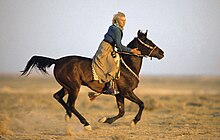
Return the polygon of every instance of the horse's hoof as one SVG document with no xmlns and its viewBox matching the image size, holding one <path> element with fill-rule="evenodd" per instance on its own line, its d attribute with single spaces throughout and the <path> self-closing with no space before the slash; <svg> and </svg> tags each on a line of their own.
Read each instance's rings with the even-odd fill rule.
<svg viewBox="0 0 220 140">
<path fill-rule="evenodd" d="M 104 123 L 107 119 L 108 118 L 104 117 L 100 119 L 99 118 L 98 122 Z"/>
<path fill-rule="evenodd" d="M 136 125 L 133 119 L 130 124 L 131 129 L 132 128 Z"/>
<path fill-rule="evenodd" d="M 85 130 L 91 131 L 92 129 L 93 128 L 89 125 L 85 126 L 84 125 Z"/>
<path fill-rule="evenodd" d="M 68 122 L 69 122 L 70 118 L 68 114 L 65 114 L 65 121 Z"/>
</svg>

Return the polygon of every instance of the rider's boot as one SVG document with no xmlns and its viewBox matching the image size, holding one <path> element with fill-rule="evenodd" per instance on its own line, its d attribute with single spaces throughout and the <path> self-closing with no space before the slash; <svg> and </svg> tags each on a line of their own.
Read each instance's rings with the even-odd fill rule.
<svg viewBox="0 0 220 140">
<path fill-rule="evenodd" d="M 114 90 L 114 82 L 115 81 L 111 80 L 105 84 L 105 90 L 102 92 L 105 94 L 116 95 L 118 92 Z"/>
</svg>

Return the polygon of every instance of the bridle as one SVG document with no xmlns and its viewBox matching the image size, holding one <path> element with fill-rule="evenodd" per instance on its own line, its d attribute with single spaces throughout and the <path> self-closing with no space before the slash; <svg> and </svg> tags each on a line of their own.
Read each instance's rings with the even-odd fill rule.
<svg viewBox="0 0 220 140">
<path fill-rule="evenodd" d="M 147 55 L 140 55 L 124 52 L 118 52 L 116 53 L 123 54 L 132 55 L 140 57 L 147 57 L 145 58 L 150 57 L 151 57 L 151 61 L 152 60 L 152 56 L 151 56 L 153 52 L 157 47 L 157 46 L 152 47 L 152 46 L 145 43 L 140 39 L 137 37 L 137 39 L 141 44 L 150 49 L 151 49 L 150 53 Z M 139 81 L 140 80 L 138 75 L 132 71 L 128 65 L 126 64 L 122 58 L 121 56 L 120 60 L 121 58 L 121 61 L 125 66 L 138 80 Z"/>
<path fill-rule="evenodd" d="M 151 57 L 152 60 L 152 56 L 151 56 L 153 52 L 157 47 L 157 46 L 152 47 L 151 45 L 145 43 L 140 39 L 137 37 L 138 41 L 143 45 L 148 48 L 151 49 L 150 53 L 147 55 L 142 55 L 147 58 L 147 57 Z"/>
<path fill-rule="evenodd" d="M 117 53 L 121 54 L 125 54 L 130 55 L 141 57 L 146 57 L 144 58 L 150 57 L 152 61 L 152 56 L 151 56 L 153 52 L 157 47 L 158 46 L 154 46 L 154 47 L 145 43 L 140 39 L 137 37 L 137 39 L 141 44 L 150 49 L 151 49 L 150 53 L 148 55 L 144 55 L 140 54 L 140 55 L 130 53 L 117 51 Z"/>
</svg>

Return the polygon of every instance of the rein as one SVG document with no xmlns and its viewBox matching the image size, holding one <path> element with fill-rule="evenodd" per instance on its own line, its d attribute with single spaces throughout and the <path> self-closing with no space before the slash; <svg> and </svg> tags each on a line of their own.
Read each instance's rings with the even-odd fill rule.
<svg viewBox="0 0 220 140">
<path fill-rule="evenodd" d="M 142 57 L 147 57 L 144 55 L 139 55 L 131 53 L 126 52 L 122 52 L 116 51 L 116 53 L 121 54 L 129 55 L 133 56 Z"/>
<path fill-rule="evenodd" d="M 150 52 L 148 55 L 144 55 L 140 54 L 140 55 L 135 54 L 126 52 L 122 52 L 116 51 L 116 53 L 121 54 L 131 55 L 134 56 L 143 57 L 148 58 L 146 57 L 151 57 L 151 61 L 152 59 L 151 55 L 153 52 L 157 47 L 158 46 L 153 47 L 145 43 L 140 39 L 137 37 L 138 41 L 143 45 L 152 50 Z"/>
<path fill-rule="evenodd" d="M 140 39 L 137 37 L 138 41 L 143 45 L 148 48 L 151 49 L 150 53 L 147 55 L 139 55 L 131 53 L 125 52 L 120 52 L 116 51 L 116 53 L 121 54 L 130 55 L 140 57 L 147 57 L 145 58 L 150 57 L 151 57 L 151 61 L 152 59 L 151 55 L 153 52 L 157 47 L 158 46 L 153 47 L 145 43 Z M 130 72 L 139 80 L 140 80 L 139 76 L 126 64 L 122 58 L 121 56 L 120 60 L 121 58 L 121 61 Z"/>
</svg>

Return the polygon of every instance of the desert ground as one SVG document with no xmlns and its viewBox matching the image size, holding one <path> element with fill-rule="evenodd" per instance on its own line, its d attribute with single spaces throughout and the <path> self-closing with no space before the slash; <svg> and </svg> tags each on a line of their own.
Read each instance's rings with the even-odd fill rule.
<svg viewBox="0 0 220 140">
<path fill-rule="evenodd" d="M 92 139 L 97 140 L 152 140 L 163 139 L 174 140 L 178 139 L 182 140 L 189 139 L 202 139 L 206 140 L 211 139 L 220 139 L 220 77 L 196 76 L 142 76 L 139 86 L 135 91 L 136 95 L 145 103 L 145 109 L 143 112 L 142 118 L 138 124 L 134 127 L 130 127 L 130 123 L 138 111 L 138 106 L 130 101 L 126 100 L 125 105 L 126 112 L 124 116 L 112 124 L 104 124 L 97 121 L 103 117 L 110 117 L 116 115 L 118 111 L 114 96 L 102 95 L 95 100 L 91 102 L 88 97 L 88 92 L 92 90 L 85 87 L 81 88 L 76 104 L 78 111 L 85 117 L 92 127 L 92 131 L 85 130 L 83 126 L 74 115 L 67 123 L 64 118 L 66 112 L 59 103 L 53 98 L 53 94 L 61 88 L 55 80 L 52 75 L 48 76 L 36 76 L 20 77 L 16 75 L 12 76 L 3 74 L 0 78 L 0 140 L 52 140 L 88 140 Z"/>
</svg>

